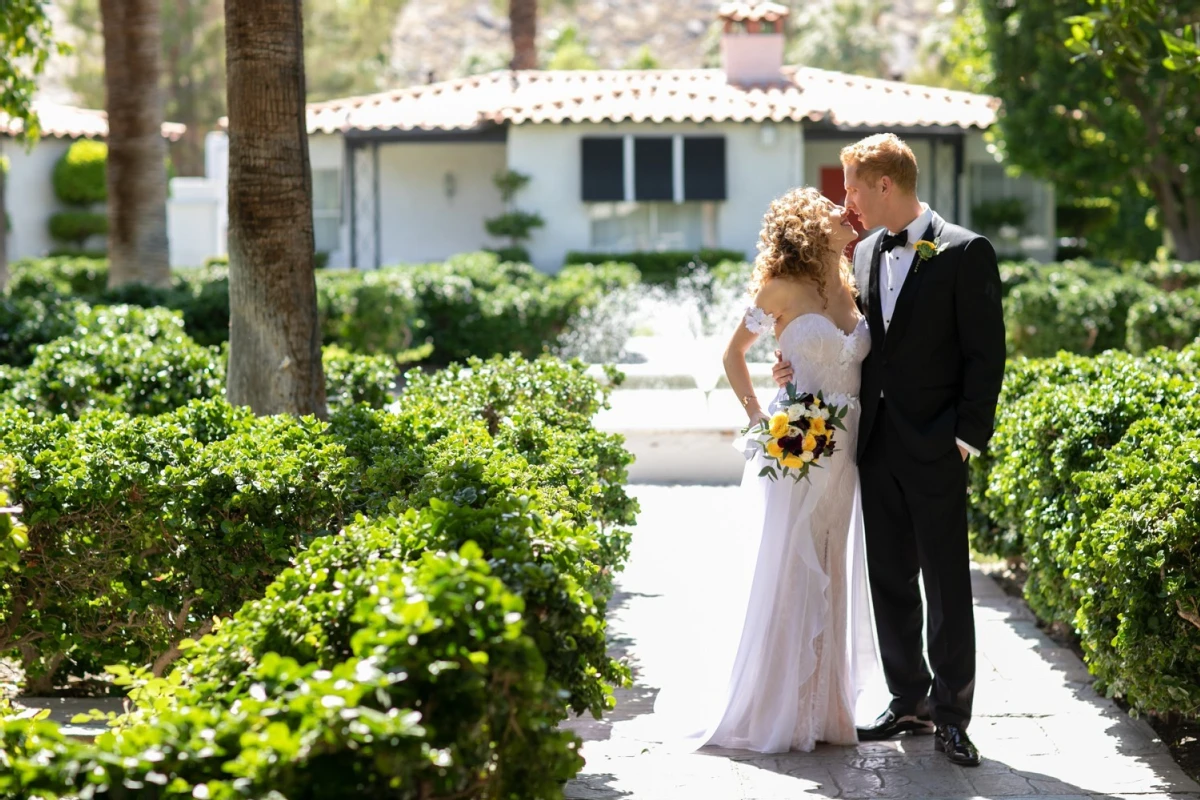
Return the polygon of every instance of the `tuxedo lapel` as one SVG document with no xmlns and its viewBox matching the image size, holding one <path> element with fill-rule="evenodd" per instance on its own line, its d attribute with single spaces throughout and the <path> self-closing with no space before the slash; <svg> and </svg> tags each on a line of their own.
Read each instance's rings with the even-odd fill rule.
<svg viewBox="0 0 1200 800">
<path fill-rule="evenodd" d="M 891 321 L 888 328 L 886 340 L 891 347 L 902 337 L 906 329 L 920 286 L 929 266 L 938 256 L 935 256 L 922 264 L 914 253 L 914 259 L 897 298 Z M 945 223 L 935 211 L 929 226 L 920 239 L 932 241 L 940 237 Z"/>
<path fill-rule="evenodd" d="M 880 281 L 880 272 L 882 232 L 871 244 L 868 286 L 868 325 L 872 335 L 872 347 L 877 350 L 881 350 L 884 339 L 884 329 L 879 287 Z"/>
</svg>

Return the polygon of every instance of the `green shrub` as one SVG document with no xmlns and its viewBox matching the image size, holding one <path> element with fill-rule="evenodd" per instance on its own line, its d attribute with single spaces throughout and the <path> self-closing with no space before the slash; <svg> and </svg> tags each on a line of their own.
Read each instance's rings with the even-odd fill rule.
<svg viewBox="0 0 1200 800">
<path fill-rule="evenodd" d="M 29 544 L 27 528 L 21 522 L 18 515 L 23 511 L 22 507 L 15 504 L 10 494 L 9 488 L 12 484 L 15 470 L 12 459 L 0 459 L 0 572 L 6 567 L 18 564 L 23 550 L 27 549 Z"/>
<path fill-rule="evenodd" d="M 1128 317 L 1126 347 L 1131 352 L 1139 354 L 1160 346 L 1178 350 L 1200 338 L 1200 287 L 1169 292 L 1158 293 L 1138 301 L 1130 309 Z"/>
<path fill-rule="evenodd" d="M 168 412 L 194 399 L 221 395 L 224 383 L 224 360 L 217 351 L 197 345 L 185 334 L 181 317 L 164 309 L 145 309 L 135 306 L 97 306 L 79 315 L 75 332 L 38 347 L 23 382 L 13 389 L 15 401 L 30 409 L 76 416 L 88 409 L 117 409 L 132 414 L 156 414 Z"/>
<path fill-rule="evenodd" d="M 48 295 L 73 295 L 92 296 L 104 291 L 107 285 L 108 271 L 106 259 L 97 259 L 76 255 L 20 260 L 11 264 L 11 278 L 8 291 L 12 297 L 44 297 Z"/>
<path fill-rule="evenodd" d="M 93 140 L 82 139 L 74 142 L 56 164 L 53 173 L 53 186 L 58 199 L 66 204 L 86 206 L 107 201 L 106 171 L 107 145 Z"/>
<path fill-rule="evenodd" d="M 26 366 L 33 360 L 36 347 L 72 333 L 75 329 L 78 316 L 91 307 L 81 301 L 66 299 L 53 294 L 45 297 L 14 297 L 0 298 L 0 364 L 21 367 Z"/>
<path fill-rule="evenodd" d="M 716 264 L 723 261 L 745 261 L 745 253 L 741 251 L 702 248 L 694 251 L 641 251 L 622 253 L 607 253 L 572 251 L 567 253 L 565 264 L 599 264 L 607 262 L 620 262 L 632 264 L 639 270 L 644 281 L 655 284 L 671 284 L 694 269 L 696 264 Z"/>
<path fill-rule="evenodd" d="M 396 366 L 392 359 L 386 356 L 356 355 L 334 345 L 323 349 L 323 365 L 327 390 L 327 401 L 331 406 L 364 403 L 373 408 L 383 408 L 391 399 L 390 391 L 395 388 Z"/>
<path fill-rule="evenodd" d="M 365 354 L 392 355 L 398 364 L 413 360 L 421 354 L 412 352 L 419 345 L 414 334 L 425 324 L 418 317 L 414 289 L 402 267 L 368 271 L 331 271 L 318 274 L 317 281 L 319 322 L 324 342 L 341 346 L 350 351 Z M 424 350 L 427 357 L 429 348 Z"/>
<path fill-rule="evenodd" d="M 1137 302 L 1155 293 L 1154 287 L 1136 278 L 1114 274 L 1096 276 L 1069 269 L 1047 269 L 1038 278 L 1018 284 L 1009 291 L 1004 303 L 1010 354 L 1034 357 L 1051 356 L 1060 351 L 1084 354 L 1125 347 L 1128 310 Z"/>
<path fill-rule="evenodd" d="M 90 238 L 94 236 L 105 236 L 108 231 L 108 223 L 107 216 L 103 213 L 76 210 L 54 213 L 49 220 L 49 230 L 52 237 L 57 240 L 70 243 L 80 248 Z"/>
<path fill-rule="evenodd" d="M 1195 494 L 1200 406 L 1195 389 L 1200 372 L 1200 346 L 1178 353 L 1157 349 L 1141 358 L 1114 351 L 1092 359 L 1068 355 L 1042 361 L 1012 361 L 1000 400 L 996 433 L 986 453 L 971 465 L 971 522 L 974 547 L 982 552 L 1024 560 L 1028 571 L 1025 596 L 1039 618 L 1072 626 L 1080 633 L 1089 665 L 1107 687 L 1143 710 L 1197 713 L 1200 696 L 1196 649 L 1183 643 L 1200 641 L 1200 633 L 1187 621 L 1198 586 Z"/>
<path fill-rule="evenodd" d="M 263 599 L 249 604 L 219 633 L 203 639 L 189 668 L 199 680 L 190 688 L 145 686 L 143 702 L 153 713 L 99 737 L 93 746 L 69 742 L 49 723 L 9 721 L 0 728 L 12 768 L 0 776 L 0 798 L 26 797 L 30 791 L 122 798 L 130 788 L 141 796 L 398 798 L 560 798 L 562 783 L 581 767 L 575 735 L 556 729 L 556 699 L 535 646 L 521 628 L 529 618 L 522 600 L 491 575 L 476 546 L 467 543 L 458 554 L 426 553 L 412 563 L 389 555 L 420 544 L 430 528 L 453 520 L 453 513 L 430 517 L 411 513 L 385 527 L 364 530 L 318 544 L 273 583 Z M 265 628 L 283 649 L 322 650 L 302 661 L 260 650 Z M 211 676 L 212 655 L 239 663 L 233 676 Z M 519 530 L 525 519 L 519 512 L 499 525 Z"/>
</svg>

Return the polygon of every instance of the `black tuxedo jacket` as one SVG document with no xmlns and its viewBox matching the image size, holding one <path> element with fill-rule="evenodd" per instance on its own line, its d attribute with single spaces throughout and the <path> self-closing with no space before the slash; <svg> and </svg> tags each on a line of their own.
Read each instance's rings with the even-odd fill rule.
<svg viewBox="0 0 1200 800">
<path fill-rule="evenodd" d="M 872 349 L 862 365 L 860 434 L 857 442 L 860 460 L 877 419 L 881 390 L 886 400 L 884 407 L 905 451 L 915 462 L 935 461 L 955 449 L 958 438 L 983 452 L 992 434 L 998 395 L 1003 381 L 1006 354 L 1000 280 L 994 248 L 986 238 L 947 222 L 935 213 L 922 239 L 938 242 L 945 249 L 925 262 L 915 258 L 897 299 L 891 321 L 885 334 L 880 296 L 881 244 L 883 228 L 861 241 L 855 252 L 855 275 L 868 277 L 866 286 L 859 285 L 860 310 L 867 316 L 872 340 Z"/>
</svg>

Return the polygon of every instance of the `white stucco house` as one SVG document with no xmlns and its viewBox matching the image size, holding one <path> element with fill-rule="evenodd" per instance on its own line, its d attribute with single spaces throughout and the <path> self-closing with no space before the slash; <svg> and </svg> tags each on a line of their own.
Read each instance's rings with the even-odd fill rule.
<svg viewBox="0 0 1200 800">
<path fill-rule="evenodd" d="M 1017 197 L 1029 213 L 1020 228 L 1008 227 L 1001 252 L 1049 260 L 1055 252 L 1053 187 L 1027 178 L 1011 179 L 986 146 L 983 133 L 996 119 L 995 98 L 783 64 L 782 23 L 788 9 L 774 4 L 727 4 L 719 11 L 724 24 L 720 69 L 585 71 L 502 71 L 382 93 L 310 104 L 307 110 L 317 250 L 329 253 L 330 266 L 366 268 L 443 259 L 453 253 L 506 244 L 487 237 L 483 221 L 505 211 L 492 175 L 511 168 L 532 178 L 516 199 L 518 209 L 539 213 L 546 221 L 527 244 L 536 267 L 557 272 L 568 251 L 625 251 L 722 247 L 753 254 L 762 217 L 771 199 L 798 185 L 816 186 L 839 203 L 843 197 L 839 149 L 871 132 L 894 131 L 910 144 L 920 163 L 919 194 L 949 220 L 971 225 L 971 209 L 983 201 Z M 215 252 L 176 240 L 190 230 L 224 231 L 224 218 L 207 225 L 198 219 L 204 202 L 222 214 L 226 147 L 220 133 L 209 146 L 209 178 L 174 180 L 172 203 L 191 203 L 198 220 L 171 232 L 175 264 L 194 264 L 224 249 L 223 233 L 216 234 Z"/>
<path fill-rule="evenodd" d="M 8 158 L 10 167 L 6 183 L 6 206 L 11 225 L 7 232 L 7 254 L 9 259 L 43 256 L 60 245 L 50 237 L 48 227 L 50 216 L 67 208 L 55 196 L 52 182 L 53 168 L 74 141 L 85 138 L 102 140 L 108 136 L 107 115 L 102 111 L 39 101 L 34 103 L 41 130 L 41 137 L 29 148 L 17 138 L 21 131 L 21 122 L 0 115 L 0 155 Z M 186 130 L 185 125 L 167 122 L 162 127 L 163 136 L 172 142 L 178 140 Z"/>
</svg>

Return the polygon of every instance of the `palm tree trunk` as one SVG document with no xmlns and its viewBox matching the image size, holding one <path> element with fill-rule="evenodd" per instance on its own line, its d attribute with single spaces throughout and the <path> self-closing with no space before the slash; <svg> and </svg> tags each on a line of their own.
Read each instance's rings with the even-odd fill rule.
<svg viewBox="0 0 1200 800">
<path fill-rule="evenodd" d="M 163 96 L 160 84 L 161 64 L 161 0 L 101 0 L 100 6 L 105 45 L 105 88 L 109 132 L 107 170 L 109 237 L 109 287 L 136 282 L 165 286 L 170 280 L 166 217 L 166 147 L 162 136 Z"/>
<path fill-rule="evenodd" d="M 513 58 L 511 64 L 513 70 L 537 69 L 538 63 L 536 42 L 538 7 L 538 0 L 509 0 L 510 30 L 513 48 Z"/>
<path fill-rule="evenodd" d="M 6 176 L 7 171 L 2 149 L 0 149 L 0 294 L 6 289 L 9 279 L 9 272 L 7 256 L 8 232 L 6 196 Z"/>
<path fill-rule="evenodd" d="M 226 38 L 229 150 L 228 238 L 231 323 L 227 397 L 232 404 L 248 405 L 257 414 L 327 415 L 317 315 L 310 163 L 305 118 L 305 86 L 301 0 L 226 0 Z"/>
</svg>

